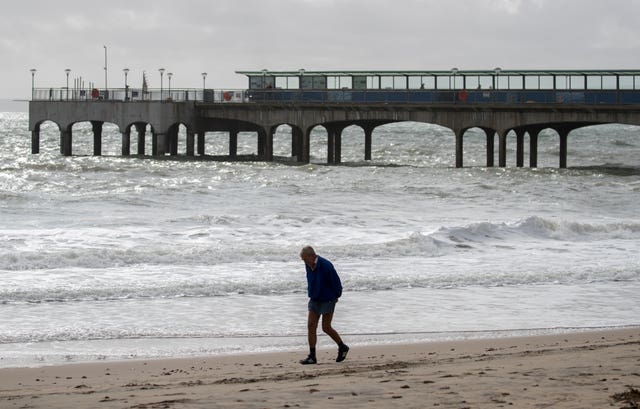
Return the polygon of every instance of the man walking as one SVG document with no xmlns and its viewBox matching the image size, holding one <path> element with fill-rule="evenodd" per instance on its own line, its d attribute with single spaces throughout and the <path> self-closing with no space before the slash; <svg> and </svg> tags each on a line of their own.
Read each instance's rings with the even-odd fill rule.
<svg viewBox="0 0 640 409">
<path fill-rule="evenodd" d="M 340 336 L 335 329 L 331 326 L 335 305 L 342 294 L 342 287 L 340 279 L 332 263 L 326 259 L 317 255 L 311 246 L 304 246 L 299 255 L 305 264 L 309 298 L 308 311 L 308 340 L 310 351 L 309 355 L 306 359 L 299 361 L 304 365 L 317 363 L 316 355 L 317 327 L 321 316 L 322 318 L 322 330 L 333 339 L 338 346 L 338 355 L 335 362 L 344 362 L 349 350 L 348 346 L 344 344 Z"/>
</svg>

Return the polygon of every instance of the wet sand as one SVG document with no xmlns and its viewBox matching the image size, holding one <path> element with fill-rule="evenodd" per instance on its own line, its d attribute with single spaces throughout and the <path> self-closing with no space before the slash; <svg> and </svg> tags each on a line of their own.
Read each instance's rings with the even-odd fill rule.
<svg viewBox="0 0 640 409">
<path fill-rule="evenodd" d="M 301 366 L 298 362 L 307 351 L 179 359 L 88 363 L 36 368 L 0 368 L 0 408 L 307 408 L 330 407 L 359 408 L 499 408 L 637 408 L 640 388 L 640 328 L 543 336 L 364 347 L 353 345 L 346 362 L 335 363 L 336 350 L 319 350 L 318 365 Z"/>
</svg>

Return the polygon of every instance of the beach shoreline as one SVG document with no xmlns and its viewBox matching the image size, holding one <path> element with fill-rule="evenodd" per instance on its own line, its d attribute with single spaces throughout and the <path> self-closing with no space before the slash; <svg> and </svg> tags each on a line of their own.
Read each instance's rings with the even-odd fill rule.
<svg viewBox="0 0 640 409">
<path fill-rule="evenodd" d="M 640 327 L 536 336 L 476 339 L 399 345 L 357 346 L 351 350 L 345 363 L 336 363 L 333 348 L 322 348 L 318 353 L 318 365 L 302 366 L 298 362 L 307 352 L 302 351 L 182 358 L 81 363 L 33 368 L 0 368 L 0 407 L 59 408 L 156 408 L 242 407 L 246 408 L 307 407 L 351 407 L 384 408 L 389 406 L 454 408 L 537 407 L 570 408 L 625 407 L 625 403 L 614 398 L 633 395 L 620 395 L 640 388 Z"/>
</svg>

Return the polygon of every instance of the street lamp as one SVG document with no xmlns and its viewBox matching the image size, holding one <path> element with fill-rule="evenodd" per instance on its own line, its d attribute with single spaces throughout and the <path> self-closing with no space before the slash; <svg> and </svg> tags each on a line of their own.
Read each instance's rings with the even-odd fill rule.
<svg viewBox="0 0 640 409">
<path fill-rule="evenodd" d="M 66 74 L 66 98 L 68 101 L 69 97 L 69 75 L 71 71 L 72 70 L 68 68 L 64 70 Z"/>
<path fill-rule="evenodd" d="M 453 87 L 455 90 L 456 86 L 456 76 L 459 70 L 455 67 L 451 69 L 451 70 L 453 77 Z"/>
<path fill-rule="evenodd" d="M 300 75 L 299 84 L 299 88 L 302 89 L 303 87 L 303 78 L 305 73 L 305 69 L 304 68 L 300 68 L 299 71 L 299 77 Z"/>
<path fill-rule="evenodd" d="M 32 78 L 31 89 L 32 87 L 32 101 L 34 98 L 34 89 L 35 73 L 38 71 L 34 68 L 30 69 L 30 70 Z"/>
<path fill-rule="evenodd" d="M 204 72 L 200 75 L 202 75 L 203 83 L 203 102 L 205 98 L 205 96 L 206 82 L 207 73 L 205 72 Z"/>
<path fill-rule="evenodd" d="M 125 86 L 125 101 L 128 101 L 128 84 L 127 80 L 128 74 L 130 70 L 127 68 L 126 68 L 123 69 L 124 75 L 125 82 L 124 80 Z"/>
<path fill-rule="evenodd" d="M 500 67 L 496 67 L 494 70 L 494 71 L 496 75 L 496 83 L 494 87 L 496 89 L 500 88 L 499 87 L 499 76 L 501 72 L 502 69 Z"/>
<path fill-rule="evenodd" d="M 163 98 L 163 77 L 165 70 L 164 68 L 160 68 L 158 71 L 160 72 L 161 79 L 160 94 L 160 99 L 162 102 Z"/>
<path fill-rule="evenodd" d="M 168 82 L 168 87 L 169 99 L 171 99 L 171 81 L 173 74 L 174 73 L 169 72 L 168 74 L 167 72 Z"/>
<path fill-rule="evenodd" d="M 268 72 L 268 70 L 266 69 L 262 69 L 262 71 L 261 71 L 263 75 L 262 88 L 265 89 L 266 89 L 266 75 Z"/>
</svg>

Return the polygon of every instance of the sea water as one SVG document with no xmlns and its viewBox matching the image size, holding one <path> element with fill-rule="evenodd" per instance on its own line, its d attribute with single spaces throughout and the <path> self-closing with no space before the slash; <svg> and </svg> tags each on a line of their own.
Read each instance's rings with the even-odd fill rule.
<svg viewBox="0 0 640 409">
<path fill-rule="evenodd" d="M 465 168 L 455 168 L 455 141 L 452 131 L 433 125 L 414 123 L 389 124 L 374 130 L 372 161 L 364 161 L 362 130 L 353 126 L 343 132 L 343 165 L 326 166 L 326 133 L 320 126 L 312 132 L 311 164 L 236 162 L 180 158 L 119 157 L 121 135 L 115 126 L 104 126 L 102 157 L 93 157 L 91 125 L 75 125 L 72 158 L 59 154 L 59 132 L 53 123 L 43 125 L 40 154 L 32 155 L 26 112 L 0 112 L 0 366 L 31 366 L 80 361 L 167 357 L 292 350 L 292 360 L 306 355 L 306 279 L 298 251 L 308 243 L 336 265 L 345 289 L 337 308 L 333 324 L 350 346 L 548 333 L 640 325 L 640 127 L 610 124 L 580 129 L 569 134 L 569 169 L 558 169 L 558 137 L 552 130 L 541 133 L 538 168 L 515 168 L 515 137 L 508 140 L 508 167 L 486 167 L 485 134 L 471 130 L 465 136 Z M 228 137 L 222 133 L 208 133 L 206 152 L 219 155 L 228 151 Z M 290 131 L 282 126 L 275 137 L 275 155 L 286 156 L 290 149 Z M 238 154 L 255 154 L 257 143 L 253 134 L 240 134 Z M 329 337 L 321 336 L 319 348 L 333 348 Z"/>
</svg>

